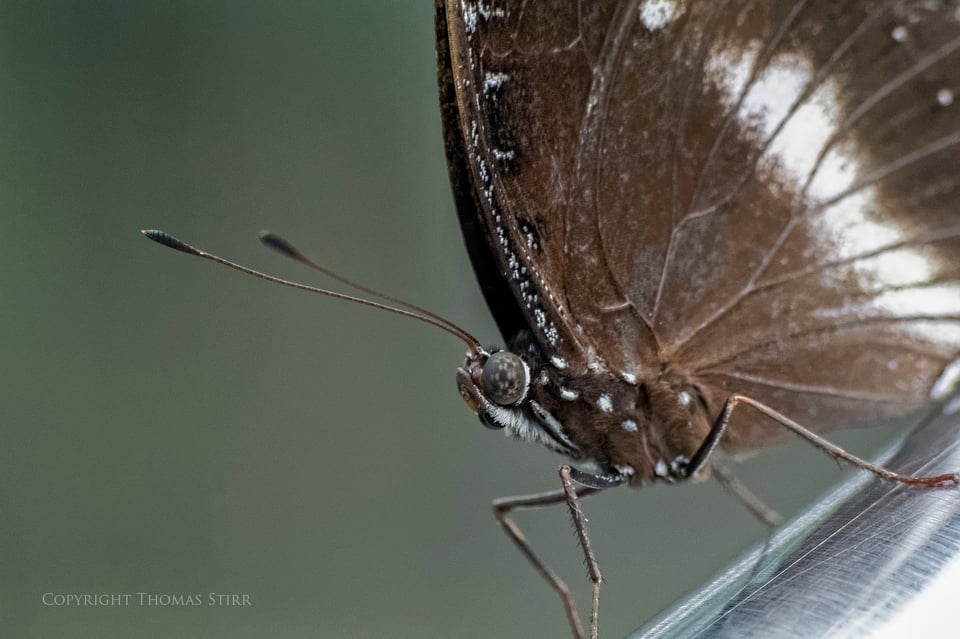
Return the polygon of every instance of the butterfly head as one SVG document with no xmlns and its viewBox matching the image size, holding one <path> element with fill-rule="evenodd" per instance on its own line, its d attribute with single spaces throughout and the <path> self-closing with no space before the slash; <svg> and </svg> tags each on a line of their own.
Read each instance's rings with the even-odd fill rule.
<svg viewBox="0 0 960 639">
<path fill-rule="evenodd" d="M 530 368 L 524 360 L 514 353 L 504 350 L 498 350 L 491 353 L 483 349 L 472 349 L 467 355 L 465 363 L 457 372 L 457 381 L 460 394 L 471 409 L 478 414 L 481 422 L 489 428 L 497 430 L 505 428 L 521 418 L 521 407 L 529 394 L 530 386 Z"/>
<path fill-rule="evenodd" d="M 478 416 L 483 425 L 493 430 L 503 430 L 508 436 L 522 440 L 542 444 L 555 451 L 576 459 L 580 457 L 580 450 L 565 434 L 560 423 L 534 399 L 534 376 L 531 364 L 515 352 L 495 349 L 492 353 L 476 347 L 469 351 L 464 365 L 457 370 L 457 381 L 459 392 L 467 404 Z"/>
</svg>

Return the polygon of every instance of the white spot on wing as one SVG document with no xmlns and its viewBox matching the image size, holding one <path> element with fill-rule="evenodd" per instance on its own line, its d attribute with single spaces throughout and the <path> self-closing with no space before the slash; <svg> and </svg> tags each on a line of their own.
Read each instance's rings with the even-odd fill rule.
<svg viewBox="0 0 960 639">
<path fill-rule="evenodd" d="M 623 421 L 621 425 L 623 429 L 629 432 L 637 432 L 638 428 L 637 423 L 633 420 L 628 419 Z"/>
<path fill-rule="evenodd" d="M 543 310 L 538 308 L 534 311 L 534 315 L 537 326 L 541 329 L 545 327 L 546 321 L 546 316 Z"/>
<path fill-rule="evenodd" d="M 492 2 L 485 3 L 481 1 L 477 3 L 479 13 L 485 20 L 489 20 L 494 17 L 501 18 L 506 16 L 506 13 L 504 9 L 499 7 L 495 8 L 492 7 Z"/>
<path fill-rule="evenodd" d="M 658 30 L 668 25 L 682 13 L 682 8 L 681 3 L 676 0 L 646 0 L 640 5 L 639 12 L 640 19 L 644 26 L 651 30 Z"/>
<path fill-rule="evenodd" d="M 509 76 L 507 74 L 500 72 L 488 72 L 485 74 L 483 90 L 485 94 L 498 89 L 505 83 Z"/>
<path fill-rule="evenodd" d="M 607 394 L 601 394 L 597 400 L 596 404 L 599 409 L 604 412 L 608 413 L 612 412 L 613 408 L 611 396 Z"/>
<path fill-rule="evenodd" d="M 559 339 L 559 334 L 555 327 L 551 327 L 545 331 L 545 335 L 551 345 L 556 345 Z"/>
<path fill-rule="evenodd" d="M 463 16 L 465 29 L 468 35 L 472 34 L 476 31 L 477 23 L 477 12 L 476 7 L 473 3 L 465 2 L 461 2 L 461 8 Z"/>
</svg>

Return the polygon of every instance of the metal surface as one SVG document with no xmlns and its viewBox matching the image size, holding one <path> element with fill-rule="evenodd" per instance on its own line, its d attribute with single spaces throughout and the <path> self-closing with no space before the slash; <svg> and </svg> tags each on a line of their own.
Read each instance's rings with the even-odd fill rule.
<svg viewBox="0 0 960 639">
<path fill-rule="evenodd" d="M 912 636 L 951 636 L 960 626 L 960 607 L 955 599 L 960 591 L 960 489 L 919 489 L 882 482 L 862 472 L 857 474 L 778 532 L 764 547 L 753 550 L 710 583 L 633 635 L 634 639 L 661 637 L 765 637 L 852 637 L 897 638 Z M 885 463 L 891 468 L 912 473 L 932 473 L 960 469 L 960 405 L 956 401 L 908 436 Z"/>
</svg>

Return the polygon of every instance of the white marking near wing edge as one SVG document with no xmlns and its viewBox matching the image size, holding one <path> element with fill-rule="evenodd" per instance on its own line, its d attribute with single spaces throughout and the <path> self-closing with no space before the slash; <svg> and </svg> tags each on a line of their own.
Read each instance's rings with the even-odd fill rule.
<svg viewBox="0 0 960 639">
<path fill-rule="evenodd" d="M 461 10 L 463 15 L 465 31 L 466 31 L 468 35 L 472 34 L 476 31 L 477 25 L 477 11 L 476 7 L 473 3 L 461 2 Z"/>
<path fill-rule="evenodd" d="M 500 72 L 486 72 L 484 80 L 483 91 L 487 93 L 500 88 L 509 77 L 506 73 Z"/>
<path fill-rule="evenodd" d="M 645 0 L 639 8 L 639 17 L 644 26 L 651 30 L 659 30 L 673 22 L 683 11 L 683 3 L 675 0 Z"/>
</svg>

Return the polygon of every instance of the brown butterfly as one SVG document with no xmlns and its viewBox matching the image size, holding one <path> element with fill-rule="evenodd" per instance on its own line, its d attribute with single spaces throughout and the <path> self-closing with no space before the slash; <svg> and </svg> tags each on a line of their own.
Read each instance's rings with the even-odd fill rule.
<svg viewBox="0 0 960 639">
<path fill-rule="evenodd" d="M 931 486 L 956 486 L 958 476 L 906 477 L 867 463 L 816 434 L 916 413 L 954 391 L 960 368 L 960 117 L 954 91 L 960 90 L 960 10 L 955 2 L 502 2 L 436 2 L 440 87 L 448 161 L 465 239 L 483 290 L 510 348 L 501 352 L 471 351 L 457 378 L 461 393 L 485 424 L 564 453 L 585 470 L 561 469 L 562 491 L 498 500 L 495 509 L 503 528 L 560 595 L 575 637 L 583 634 L 565 585 L 536 555 L 507 513 L 518 508 L 566 502 L 574 516 L 594 587 L 591 636 L 596 637 L 600 573 L 590 549 L 576 498 L 617 484 L 683 480 L 708 472 L 716 445 L 734 453 L 767 445 L 795 432 L 828 453 L 888 479 Z"/>
<path fill-rule="evenodd" d="M 957 2 L 853 1 L 696 2 L 676 0 L 495 2 L 436 0 L 440 96 L 449 168 L 467 248 L 508 349 L 488 351 L 468 332 L 425 310 L 338 277 L 341 283 L 401 306 L 389 310 L 424 320 L 466 341 L 469 351 L 456 377 L 460 393 L 485 425 L 563 453 L 579 467 L 561 466 L 561 490 L 495 501 L 498 522 L 560 596 L 574 637 L 585 635 L 566 585 L 536 554 L 508 514 L 518 508 L 565 503 L 572 513 L 594 587 L 590 636 L 597 637 L 600 571 L 591 551 L 578 498 L 618 485 L 688 480 L 719 472 L 711 455 L 717 446 L 734 453 L 769 445 L 794 432 L 830 454 L 890 480 L 931 487 L 958 485 L 958 474 L 909 477 L 866 462 L 822 438 L 819 433 L 917 414 L 953 395 L 960 379 L 960 124 L 960 9 Z M 160 231 L 144 231 L 154 241 L 273 281 L 383 308 L 379 303 L 272 278 L 191 247 Z M 318 266 L 282 239 L 267 234 L 267 244 L 311 266 Z"/>
</svg>

